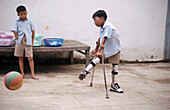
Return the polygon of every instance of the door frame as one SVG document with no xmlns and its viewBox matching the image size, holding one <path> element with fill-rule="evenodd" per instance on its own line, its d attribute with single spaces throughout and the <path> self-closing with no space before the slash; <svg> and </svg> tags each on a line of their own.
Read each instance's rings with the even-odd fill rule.
<svg viewBox="0 0 170 110">
<path fill-rule="evenodd" d="M 164 60 L 166 61 L 170 61 L 170 0 L 168 0 L 168 6 L 166 20 L 166 24 L 165 35 L 164 48 Z"/>
</svg>

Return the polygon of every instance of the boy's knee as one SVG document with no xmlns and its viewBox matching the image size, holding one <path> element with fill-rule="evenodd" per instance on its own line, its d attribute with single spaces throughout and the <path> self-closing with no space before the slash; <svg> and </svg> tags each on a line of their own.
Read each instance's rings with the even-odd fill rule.
<svg viewBox="0 0 170 110">
<path fill-rule="evenodd" d="M 111 74 L 114 75 L 118 75 L 118 72 L 116 72 L 112 71 Z"/>
<path fill-rule="evenodd" d="M 100 59 L 97 57 L 95 58 L 89 63 L 93 65 L 93 67 L 97 64 L 101 63 L 100 62 Z"/>
<path fill-rule="evenodd" d="M 112 64 L 112 69 L 111 74 L 114 75 L 118 75 L 118 64 Z"/>
<path fill-rule="evenodd" d="M 29 62 L 30 61 L 33 61 L 33 57 L 28 57 Z"/>
<path fill-rule="evenodd" d="M 23 60 L 25 58 L 23 57 L 19 57 L 19 60 Z"/>
</svg>

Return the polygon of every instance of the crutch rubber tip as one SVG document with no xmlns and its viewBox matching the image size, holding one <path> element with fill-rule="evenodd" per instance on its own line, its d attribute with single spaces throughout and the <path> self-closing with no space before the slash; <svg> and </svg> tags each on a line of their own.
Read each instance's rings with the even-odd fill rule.
<svg viewBox="0 0 170 110">
<path fill-rule="evenodd" d="M 106 95 L 106 99 L 109 99 L 109 97 L 107 93 Z"/>
<path fill-rule="evenodd" d="M 92 83 L 90 83 L 90 87 L 92 87 Z"/>
</svg>

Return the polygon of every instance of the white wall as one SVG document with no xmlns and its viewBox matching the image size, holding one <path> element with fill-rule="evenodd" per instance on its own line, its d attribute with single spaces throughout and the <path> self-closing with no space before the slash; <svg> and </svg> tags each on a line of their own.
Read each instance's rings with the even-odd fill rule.
<svg viewBox="0 0 170 110">
<path fill-rule="evenodd" d="M 91 17 L 93 13 L 99 9 L 103 9 L 107 12 L 108 16 L 108 21 L 112 23 L 118 30 L 121 36 L 121 42 L 122 48 L 121 59 L 130 61 L 137 60 L 159 60 L 163 59 L 164 39 L 165 29 L 165 25 L 167 9 L 167 0 L 23 0 L 0 0 L 0 31 L 9 31 L 13 23 L 17 18 L 16 7 L 21 4 L 26 6 L 28 13 L 28 17 L 36 24 L 37 28 L 36 32 L 39 34 L 42 34 L 46 36 L 54 36 L 61 37 L 65 39 L 73 39 L 87 44 L 91 46 L 92 50 L 98 37 L 98 29 L 95 25 Z M 76 57 L 80 57 L 80 55 L 76 53 Z"/>
</svg>

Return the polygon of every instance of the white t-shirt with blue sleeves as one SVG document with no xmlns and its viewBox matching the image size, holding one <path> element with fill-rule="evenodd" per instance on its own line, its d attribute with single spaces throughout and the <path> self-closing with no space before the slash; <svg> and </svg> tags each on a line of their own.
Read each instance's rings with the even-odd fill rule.
<svg viewBox="0 0 170 110">
<path fill-rule="evenodd" d="M 104 53 L 105 57 L 109 57 L 114 55 L 118 53 L 121 49 L 120 43 L 120 39 L 119 34 L 115 27 L 109 22 L 105 21 L 104 25 L 102 26 L 104 27 L 100 27 L 100 34 L 99 32 L 100 36 L 100 44 L 101 44 L 104 37 L 108 37 L 107 38 L 105 42 L 104 49 Z"/>
<path fill-rule="evenodd" d="M 11 29 L 12 32 L 16 31 L 18 36 L 18 40 L 16 40 L 16 43 L 20 44 L 25 33 L 26 39 L 26 44 L 28 45 L 32 45 L 32 31 L 36 29 L 35 25 L 34 24 L 30 19 L 26 18 L 26 19 L 27 20 L 23 21 L 20 19 L 16 20 L 14 24 Z"/>
</svg>

